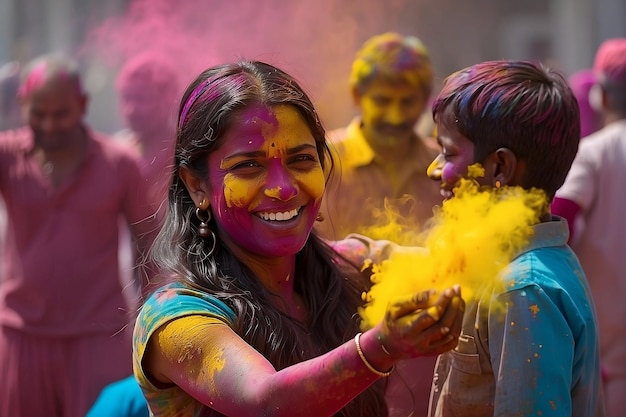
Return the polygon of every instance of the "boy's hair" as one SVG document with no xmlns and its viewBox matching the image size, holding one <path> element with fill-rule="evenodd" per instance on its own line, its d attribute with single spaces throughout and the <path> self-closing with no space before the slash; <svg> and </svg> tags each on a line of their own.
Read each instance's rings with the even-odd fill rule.
<svg viewBox="0 0 626 417">
<path fill-rule="evenodd" d="M 474 162 L 482 162 L 491 153 L 500 148 L 509 148 L 526 167 L 522 186 L 529 188 L 533 187 L 543 189 L 550 198 L 563 183 L 577 152 L 580 135 L 580 124 L 578 103 L 566 80 L 562 75 L 539 64 L 523 61 L 509 61 L 502 60 L 484 62 L 464 69 L 449 76 L 433 104 L 433 118 L 459 132 L 474 144 Z M 444 119 L 438 120 L 446 112 Z"/>
<path fill-rule="evenodd" d="M 403 36 L 397 33 L 387 32 L 373 37 L 366 41 L 358 52 L 352 65 L 352 70 L 349 84 L 363 94 L 373 80 L 380 77 L 391 82 L 406 81 L 414 88 L 422 90 L 426 98 L 430 96 L 433 86 L 433 70 L 428 51 L 420 39 L 413 36 Z"/>
</svg>

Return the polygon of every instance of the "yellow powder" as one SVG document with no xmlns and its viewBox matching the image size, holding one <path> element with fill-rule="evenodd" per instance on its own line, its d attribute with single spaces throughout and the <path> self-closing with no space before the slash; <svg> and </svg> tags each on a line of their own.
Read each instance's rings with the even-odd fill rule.
<svg viewBox="0 0 626 417">
<path fill-rule="evenodd" d="M 505 283 L 500 279 L 501 274 L 516 254 L 528 241 L 532 233 L 532 225 L 537 223 L 541 214 L 548 204 L 545 194 L 540 190 L 526 191 L 519 187 L 506 187 L 495 189 L 480 189 L 474 180 L 462 179 L 455 189 L 455 197 L 444 202 L 440 210 L 436 211 L 430 228 L 418 238 L 421 247 L 394 252 L 388 260 L 374 266 L 372 280 L 373 286 L 365 296 L 366 305 L 358 311 L 363 320 L 363 329 L 371 327 L 383 319 L 386 308 L 390 301 L 398 297 L 431 288 L 442 290 L 455 284 L 461 284 L 464 300 L 489 297 L 492 292 L 504 290 Z M 391 240 L 403 242 L 416 240 L 409 230 L 404 230 Z M 480 169 L 474 167 L 472 172 L 477 176 L 483 175 Z"/>
</svg>

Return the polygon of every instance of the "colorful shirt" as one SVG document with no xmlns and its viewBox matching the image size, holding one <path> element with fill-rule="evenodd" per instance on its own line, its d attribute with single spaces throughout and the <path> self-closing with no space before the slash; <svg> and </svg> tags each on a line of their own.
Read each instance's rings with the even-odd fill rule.
<svg viewBox="0 0 626 417">
<path fill-rule="evenodd" d="M 113 335 L 128 324 L 130 312 L 120 279 L 118 260 L 118 222 L 122 217 L 128 224 L 143 249 L 149 245 L 157 227 L 150 220 L 154 211 L 147 202 L 138 157 L 134 152 L 102 135 L 88 131 L 89 140 L 87 153 L 80 167 L 56 188 L 32 156 L 34 144 L 32 132 L 29 128 L 0 133 L 0 191 L 5 201 L 8 219 L 6 239 L 2 255 L 3 278 L 0 282 L 0 325 L 16 328 L 29 333 L 53 336 L 66 336 L 107 333 Z"/>
<path fill-rule="evenodd" d="M 133 338 L 133 364 L 135 376 L 147 400 L 152 414 L 161 417 L 175 416 L 179 417 L 208 415 L 209 409 L 197 401 L 177 386 L 162 389 L 153 385 L 145 374 L 142 365 L 143 358 L 148 341 L 154 332 L 166 323 L 175 319 L 191 315 L 200 315 L 212 317 L 222 320 L 225 324 L 232 327 L 235 319 L 235 314 L 226 304 L 208 293 L 191 288 L 181 283 L 171 283 L 160 288 L 147 299 L 136 320 Z"/>
<path fill-rule="evenodd" d="M 337 161 L 335 175 L 328 184 L 320 214 L 325 218 L 315 226 L 323 237 L 333 240 L 343 239 L 348 233 L 360 233 L 378 238 L 398 238 L 394 236 L 375 235 L 369 227 L 381 224 L 389 224 L 389 220 L 408 221 L 408 225 L 415 229 L 423 229 L 425 222 L 433 216 L 433 206 L 441 205 L 442 200 L 439 183 L 430 179 L 426 174 L 427 168 L 440 151 L 432 138 L 425 139 L 415 135 L 407 155 L 397 162 L 393 175 L 389 175 L 363 136 L 360 119 L 354 119 L 347 128 L 328 132 L 330 145 L 336 153 L 334 156 Z M 389 219 L 385 199 L 398 209 L 397 218 Z"/>
<path fill-rule="evenodd" d="M 492 300 L 468 301 L 461 335 L 456 349 L 439 356 L 434 377 L 429 415 L 438 417 L 459 416 L 468 417 L 555 416 L 580 417 L 601 416 L 600 374 L 597 324 L 593 302 L 585 275 L 575 255 L 567 245 L 568 231 L 566 220 L 554 217 L 553 221 L 535 225 L 532 242 L 512 262 L 502 278 L 508 283 L 506 292 L 495 294 Z"/>
</svg>

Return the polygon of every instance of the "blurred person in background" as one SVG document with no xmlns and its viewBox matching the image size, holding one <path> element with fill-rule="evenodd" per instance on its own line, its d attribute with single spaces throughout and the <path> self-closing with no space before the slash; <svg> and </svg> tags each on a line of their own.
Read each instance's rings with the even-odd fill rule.
<svg viewBox="0 0 626 417">
<path fill-rule="evenodd" d="M 173 149 L 175 130 L 176 105 L 180 87 L 179 76 L 172 64 L 162 54 L 155 51 L 148 51 L 128 59 L 120 69 L 115 80 L 115 87 L 118 95 L 119 107 L 125 127 L 113 135 L 114 139 L 134 148 L 139 153 L 142 162 L 141 166 L 150 201 L 160 220 L 164 217 L 165 204 L 169 175 L 173 158 Z M 135 267 L 137 254 L 132 252 L 132 244 L 129 232 L 122 221 L 122 231 L 120 239 L 120 260 L 124 281 L 128 283 L 137 283 Z M 142 288 L 135 288 L 135 293 L 127 292 L 130 296 L 135 296 Z"/>
<path fill-rule="evenodd" d="M 624 416 L 626 405 L 626 305 L 626 223 L 623 218 L 626 207 L 626 195 L 623 182 L 626 177 L 626 38 L 608 39 L 601 44 L 596 54 L 593 70 L 597 81 L 590 93 L 591 104 L 601 114 L 604 127 L 581 141 L 579 149 L 565 182 L 558 192 L 552 206 L 552 212 L 566 218 L 569 224 L 571 245 L 578 256 L 590 283 L 592 294 L 596 302 L 600 331 L 600 348 L 607 416 Z"/>
<path fill-rule="evenodd" d="M 127 305 L 122 293 L 118 263 L 119 217 L 125 217 L 141 254 L 148 249 L 157 231 L 153 207 L 149 204 L 138 155 L 130 149 L 91 129 L 84 122 L 88 98 L 83 88 L 77 64 L 67 56 L 52 54 L 37 58 L 25 68 L 17 96 L 26 126 L 0 134 L 0 191 L 6 203 L 8 221 L 6 241 L 2 249 L 4 278 L 0 285 L 0 416 L 83 416 L 104 386 L 131 373 L 131 345 L 126 327 L 136 306 Z"/>
<path fill-rule="evenodd" d="M 153 201 L 158 208 L 166 198 L 170 170 L 173 158 L 173 148 L 175 140 L 177 101 L 181 88 L 178 74 L 174 66 L 163 56 L 156 52 L 147 52 L 129 59 L 121 69 L 116 78 L 115 86 L 118 93 L 121 114 L 126 127 L 115 134 L 114 138 L 128 143 L 137 148 L 143 160 L 143 168 Z"/>
<path fill-rule="evenodd" d="M 167 188 L 170 177 L 169 173 L 174 156 L 173 147 L 175 140 L 177 101 L 180 91 L 179 77 L 175 69 L 165 57 L 156 52 L 147 52 L 131 58 L 124 64 L 117 75 L 115 84 L 119 97 L 119 105 L 126 128 L 115 134 L 113 138 L 135 148 L 141 155 L 145 179 L 152 202 L 160 217 L 164 215 L 164 202 L 167 196 Z M 105 387 L 89 411 L 86 417 L 103 417 L 107 416 L 130 417 L 147 417 L 149 413 L 147 403 L 133 374 L 121 380 L 116 381 Z M 123 275 L 133 271 L 133 261 L 130 255 L 131 242 L 127 233 L 123 233 L 120 244 L 120 255 Z M 126 280 L 137 282 L 130 276 Z"/>
<path fill-rule="evenodd" d="M 581 128 L 581 138 L 585 137 L 601 128 L 601 114 L 590 105 L 589 94 L 592 87 L 596 82 L 592 69 L 585 69 L 574 73 L 568 78 L 568 82 L 578 102 L 580 114 Z"/>
<path fill-rule="evenodd" d="M 12 61 L 0 66 L 0 130 L 5 130 L 18 127 L 21 123 L 19 107 L 16 98 L 19 82 L 20 63 Z"/>
<path fill-rule="evenodd" d="M 340 166 L 339 173 L 329 184 L 320 212 L 323 220 L 316 223 L 316 229 L 325 237 L 332 240 L 341 239 L 351 232 L 360 232 L 378 239 L 393 239 L 397 236 L 380 234 L 369 228 L 386 222 L 385 207 L 393 207 L 398 216 L 394 220 L 400 222 L 406 221 L 420 230 L 432 215 L 434 206 L 442 202 L 439 186 L 428 178 L 426 171 L 428 166 L 438 153 L 437 143 L 431 138 L 421 137 L 416 133 L 418 120 L 424 112 L 433 88 L 433 70 L 428 51 L 419 38 L 393 33 L 384 33 L 368 39 L 357 53 L 353 63 L 350 84 L 354 103 L 361 113 L 345 128 L 328 132 L 329 140 L 336 150 Z M 386 393 L 391 416 L 405 416 L 411 414 L 415 417 L 426 416 L 435 358 L 423 357 L 399 364 L 397 371 L 390 378 Z"/>
<path fill-rule="evenodd" d="M 20 124 L 19 106 L 17 102 L 16 97 L 19 81 L 19 73 L 20 65 L 17 61 L 12 61 L 0 66 L 0 131 L 16 127 Z M 6 228 L 6 210 L 4 202 L 0 196 L 0 248 L 3 244 Z M 1 271 L 0 273 L 0 281 L 2 278 Z M 3 262 L 0 256 L 0 264 Z M 0 271 L 3 269 L 0 266 Z"/>
<path fill-rule="evenodd" d="M 429 180 L 425 170 L 439 151 L 433 138 L 417 135 L 417 124 L 425 109 L 433 88 L 433 70 L 428 50 L 418 38 L 394 33 L 384 33 L 373 37 L 366 41 L 357 53 L 352 65 L 350 84 L 352 96 L 359 113 L 347 127 L 328 132 L 329 139 L 336 150 L 341 168 L 338 174 L 330 184 L 321 212 L 325 220 L 315 226 L 328 239 L 340 239 L 352 232 L 365 232 L 369 236 L 386 239 L 391 236 L 377 236 L 368 229 L 385 221 L 385 204 L 397 211 L 398 218 L 410 219 L 411 225 L 422 228 L 427 220 L 432 217 L 432 209 L 442 201 L 438 187 Z"/>
</svg>

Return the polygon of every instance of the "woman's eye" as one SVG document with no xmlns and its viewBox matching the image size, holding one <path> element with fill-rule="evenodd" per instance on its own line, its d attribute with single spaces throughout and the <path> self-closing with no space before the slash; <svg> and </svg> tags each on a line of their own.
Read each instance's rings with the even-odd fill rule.
<svg viewBox="0 0 626 417">
<path fill-rule="evenodd" d="M 307 154 L 302 154 L 304 155 L 298 155 L 291 159 L 295 162 L 308 161 L 316 161 L 316 158 L 312 156 Z"/>
<path fill-rule="evenodd" d="M 262 165 L 256 161 L 252 160 L 246 160 L 248 161 L 243 161 L 238 163 L 234 165 L 230 168 L 230 171 L 234 171 L 239 173 L 244 172 L 255 170 L 261 167 L 262 167 Z"/>
<path fill-rule="evenodd" d="M 301 155 L 296 155 L 289 159 L 289 164 L 295 167 L 301 169 L 310 169 L 315 165 L 319 164 L 317 157 L 309 154 L 299 154 Z"/>
</svg>

